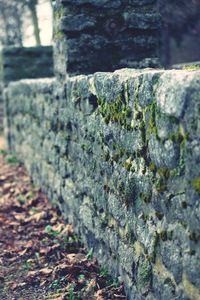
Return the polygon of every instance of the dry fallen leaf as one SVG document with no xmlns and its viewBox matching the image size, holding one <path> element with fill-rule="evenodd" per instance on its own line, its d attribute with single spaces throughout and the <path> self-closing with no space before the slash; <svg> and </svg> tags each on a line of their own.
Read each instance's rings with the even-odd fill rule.
<svg viewBox="0 0 200 300">
<path fill-rule="evenodd" d="M 48 268 L 42 268 L 44 269 L 40 269 L 39 272 L 40 274 L 45 275 L 50 275 L 51 274 L 53 270 Z"/>
<path fill-rule="evenodd" d="M 34 276 L 38 275 L 39 271 L 37 270 L 35 271 L 30 271 L 27 273 L 27 277 L 36 277 Z"/>
<path fill-rule="evenodd" d="M 26 286 L 28 284 L 25 282 L 18 283 L 16 282 L 10 282 L 10 284 L 9 285 L 12 290 L 14 290 L 21 287 L 21 288 Z"/>
<path fill-rule="evenodd" d="M 45 211 L 40 212 L 36 213 L 31 216 L 27 218 L 25 218 L 25 222 L 30 222 L 34 221 L 38 222 L 42 219 L 46 218 L 47 216 L 47 212 Z"/>
<path fill-rule="evenodd" d="M 41 247 L 39 251 L 41 253 L 39 254 L 44 254 L 44 255 L 48 254 L 51 250 L 53 248 L 49 247 Z"/>
<path fill-rule="evenodd" d="M 98 290 L 95 294 L 96 300 L 104 300 L 105 299 L 102 294 L 103 294 L 102 291 L 103 290 Z"/>
<path fill-rule="evenodd" d="M 15 212 L 14 216 L 17 221 L 24 221 L 25 219 L 25 214 L 24 213 L 16 214 Z"/>
<path fill-rule="evenodd" d="M 71 263 L 75 264 L 87 261 L 87 259 L 85 255 L 85 254 L 80 253 L 76 254 L 72 254 L 74 253 L 70 254 L 67 254 L 66 257 L 70 262 Z"/>
<path fill-rule="evenodd" d="M 26 241 L 22 243 L 22 247 L 26 249 L 29 249 L 33 247 L 34 243 L 34 241 L 30 240 L 28 242 Z"/>
<path fill-rule="evenodd" d="M 67 224 L 63 230 L 62 231 L 61 235 L 66 235 L 64 234 L 68 235 L 72 235 L 74 233 L 73 226 L 71 224 Z"/>
<path fill-rule="evenodd" d="M 18 252 L 19 255 L 22 256 L 27 252 L 28 248 L 27 248 L 22 251 Z"/>
<path fill-rule="evenodd" d="M 51 294 L 51 299 L 56 300 L 62 300 L 66 299 L 64 294 L 62 293 L 63 294 L 56 293 L 58 294 Z"/>
<path fill-rule="evenodd" d="M 9 224 L 11 226 L 19 226 L 19 223 L 14 221 L 10 221 L 8 220 L 7 219 L 6 224 Z"/>
<path fill-rule="evenodd" d="M 17 283 L 16 282 L 12 282 L 10 285 L 10 288 L 13 290 L 17 288 Z"/>
<path fill-rule="evenodd" d="M 3 215 L 0 215 L 0 223 L 4 223 L 7 218 Z"/>
<path fill-rule="evenodd" d="M 54 278 L 56 274 L 57 275 L 63 276 L 69 273 L 70 265 L 69 265 L 65 263 L 59 265 L 57 265 L 54 270 Z"/>
<path fill-rule="evenodd" d="M 44 280 L 40 282 L 40 286 L 42 287 L 43 286 L 47 283 L 47 280 Z"/>
</svg>

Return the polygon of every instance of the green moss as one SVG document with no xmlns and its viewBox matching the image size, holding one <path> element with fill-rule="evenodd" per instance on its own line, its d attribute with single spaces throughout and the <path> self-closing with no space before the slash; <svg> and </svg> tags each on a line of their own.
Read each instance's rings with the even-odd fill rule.
<svg viewBox="0 0 200 300">
<path fill-rule="evenodd" d="M 130 179 L 124 187 L 123 195 L 122 196 L 122 200 L 126 206 L 127 207 L 128 207 L 135 202 L 137 193 L 137 189 L 136 184 L 134 179 L 132 179 L 134 178 Z"/>
<path fill-rule="evenodd" d="M 186 274 L 184 272 L 182 278 L 182 283 L 185 294 L 187 295 L 189 299 L 200 299 L 200 293 L 198 288 L 197 290 L 197 287 L 192 284 L 188 279 Z"/>
<path fill-rule="evenodd" d="M 185 149 L 186 141 L 185 139 L 181 142 L 180 147 L 180 152 L 179 167 L 179 174 L 182 175 L 180 174 L 184 173 L 185 169 Z"/>
<path fill-rule="evenodd" d="M 155 180 L 155 186 L 158 192 L 164 192 L 167 188 L 167 181 L 170 175 L 171 174 L 169 169 L 164 167 L 157 169 L 156 175 L 157 175 L 156 179 Z"/>
<path fill-rule="evenodd" d="M 130 229 L 128 224 L 126 224 L 125 227 L 119 227 L 119 234 L 122 240 L 126 241 L 127 243 L 127 239 L 129 241 L 131 241 L 133 237 L 131 231 L 131 229 Z"/>
<path fill-rule="evenodd" d="M 154 163 L 150 163 L 149 168 L 151 172 L 156 172 L 157 169 L 155 164 Z"/>
<path fill-rule="evenodd" d="M 168 118 L 170 121 L 170 123 L 177 125 L 179 124 L 179 119 L 175 118 L 177 117 L 172 116 L 168 116 Z"/>
<path fill-rule="evenodd" d="M 193 179 L 191 183 L 192 186 L 195 191 L 200 195 L 200 177 L 196 177 L 198 178 Z"/>
<path fill-rule="evenodd" d="M 189 136 L 188 137 L 188 133 L 186 133 L 183 127 L 181 126 L 183 125 L 180 125 L 178 131 L 178 132 L 173 133 L 169 136 L 169 140 L 170 139 L 174 142 L 179 143 L 177 144 L 181 144 L 182 142 L 187 140 Z"/>
<path fill-rule="evenodd" d="M 146 131 L 145 122 L 142 120 L 139 126 L 139 128 L 141 132 L 142 142 L 143 140 L 144 145 L 146 145 Z"/>
<path fill-rule="evenodd" d="M 109 215 L 108 214 L 104 212 L 104 213 L 101 214 L 99 218 L 100 220 L 101 225 L 102 227 L 106 227 L 108 225 L 109 221 Z"/>
<path fill-rule="evenodd" d="M 0 149 L 0 155 L 3 155 L 4 156 L 8 154 L 6 150 L 2 149 Z"/>
<path fill-rule="evenodd" d="M 54 34 L 54 39 L 58 40 L 62 40 L 64 37 L 64 33 L 61 31 L 56 31 Z"/>
<path fill-rule="evenodd" d="M 103 158 L 105 161 L 109 161 L 110 157 L 110 154 L 108 150 L 103 153 Z"/>
<path fill-rule="evenodd" d="M 155 117 L 156 119 L 156 111 L 157 105 L 155 101 L 151 106 L 151 112 L 149 126 L 150 133 L 155 133 L 153 134 L 157 135 L 156 120 Z"/>
<path fill-rule="evenodd" d="M 174 133 L 169 136 L 169 140 L 170 138 L 173 142 L 180 143 L 182 142 L 184 138 L 181 133 L 177 132 L 179 133 Z"/>
<path fill-rule="evenodd" d="M 113 155 L 113 160 L 116 162 L 118 162 L 120 158 L 120 157 L 119 153 L 117 153 Z"/>
<path fill-rule="evenodd" d="M 143 113 L 139 111 L 137 113 L 136 111 L 135 118 L 137 120 L 143 120 Z"/>
<path fill-rule="evenodd" d="M 196 64 L 190 64 L 186 65 L 183 65 L 182 69 L 189 71 L 195 71 L 200 70 L 200 66 Z"/>
<path fill-rule="evenodd" d="M 164 241 L 168 240 L 167 239 L 167 232 L 165 231 L 161 231 L 159 235 L 161 240 Z"/>
<path fill-rule="evenodd" d="M 128 159 L 123 163 L 123 167 L 128 171 L 130 171 L 132 166 L 132 161 L 130 157 L 129 159 Z"/>
<path fill-rule="evenodd" d="M 149 105 L 146 109 L 146 113 L 149 113 L 149 119 L 147 124 L 148 124 L 146 132 L 147 132 L 147 137 L 148 137 L 153 134 L 157 136 L 158 137 L 156 124 L 156 120 L 157 104 L 155 100 L 153 103 Z"/>
<path fill-rule="evenodd" d="M 150 284 L 151 280 L 152 274 L 151 266 L 148 259 L 146 257 L 141 260 L 141 261 L 138 268 L 137 281 L 138 289 L 141 291 L 146 290 Z"/>
<path fill-rule="evenodd" d="M 19 161 L 17 157 L 13 155 L 10 155 L 6 156 L 6 162 L 10 164 L 19 164 Z"/>
<path fill-rule="evenodd" d="M 109 103 L 104 99 L 98 99 L 98 110 L 100 114 L 104 117 L 104 121 L 105 121 L 107 125 L 110 122 L 119 123 L 120 125 L 128 130 L 132 129 L 131 128 L 130 123 L 130 119 L 132 114 L 132 110 L 130 106 L 129 107 L 121 95 L 113 103 Z"/>
<path fill-rule="evenodd" d="M 166 180 L 163 178 L 157 178 L 156 181 L 155 186 L 157 191 L 159 192 L 163 192 L 167 189 Z"/>
<path fill-rule="evenodd" d="M 151 193 L 140 193 L 140 198 L 146 203 L 150 203 L 151 199 Z"/>
<path fill-rule="evenodd" d="M 56 9 L 54 13 L 54 17 L 56 20 L 61 18 L 64 17 L 65 13 L 65 11 L 64 6 L 60 6 L 60 7 Z"/>
<path fill-rule="evenodd" d="M 170 171 L 170 175 L 173 176 L 179 176 L 183 174 L 185 170 L 185 149 L 186 143 L 189 137 L 188 133 L 186 133 L 184 129 L 181 124 L 177 133 L 174 133 L 170 136 L 171 140 L 172 140 L 178 144 L 179 144 L 180 149 L 179 164 L 177 168 Z"/>
<path fill-rule="evenodd" d="M 170 170 L 167 168 L 164 167 L 157 170 L 157 171 L 160 176 L 165 179 L 168 179 L 170 175 Z"/>
<path fill-rule="evenodd" d="M 176 289 L 175 285 L 171 279 L 171 277 L 170 279 L 169 277 L 165 279 L 163 283 L 165 284 L 163 285 L 167 285 L 169 288 L 169 289 L 173 290 L 174 293 L 175 291 L 175 287 Z"/>
<path fill-rule="evenodd" d="M 158 211 L 155 212 L 156 217 L 160 220 L 162 220 L 164 216 L 164 214 Z"/>
<path fill-rule="evenodd" d="M 116 220 L 112 217 L 110 217 L 108 221 L 108 227 L 110 228 L 114 228 L 112 229 L 118 228 L 118 224 Z"/>
<path fill-rule="evenodd" d="M 55 10 L 54 15 L 54 19 L 55 21 L 59 21 L 63 16 L 64 18 L 65 12 L 64 6 L 61 6 Z M 64 36 L 64 33 L 57 28 L 56 29 L 54 35 L 54 39 L 58 40 L 62 40 Z"/>
</svg>

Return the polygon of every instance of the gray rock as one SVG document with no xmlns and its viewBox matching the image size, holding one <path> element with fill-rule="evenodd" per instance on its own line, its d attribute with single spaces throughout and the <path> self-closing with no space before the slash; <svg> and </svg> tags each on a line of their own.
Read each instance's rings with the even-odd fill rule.
<svg viewBox="0 0 200 300">
<path fill-rule="evenodd" d="M 177 118 L 181 118 L 183 116 L 185 108 L 187 104 L 188 96 L 191 91 L 193 81 L 196 75 L 196 72 L 178 71 L 166 71 L 161 77 L 159 81 L 159 85 L 156 93 L 156 97 L 158 105 L 163 113 Z"/>
<path fill-rule="evenodd" d="M 159 169 L 161 167 L 165 167 L 171 169 L 172 169 L 177 167 L 179 163 L 179 149 L 178 145 L 174 143 L 170 140 L 166 140 L 163 144 L 158 141 L 155 136 L 152 136 L 149 141 L 149 151 L 151 159 L 156 165 Z"/>
</svg>

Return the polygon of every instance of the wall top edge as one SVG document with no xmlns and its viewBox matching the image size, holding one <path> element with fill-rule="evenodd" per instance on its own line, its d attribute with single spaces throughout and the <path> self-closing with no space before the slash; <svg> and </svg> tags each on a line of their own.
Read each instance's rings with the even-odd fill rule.
<svg viewBox="0 0 200 300">
<path fill-rule="evenodd" d="M 120 69 L 113 72 L 97 72 L 93 74 L 72 76 L 73 77 L 66 76 L 65 81 L 65 82 L 72 81 L 80 81 L 84 79 L 88 79 L 89 80 L 97 78 L 100 79 L 101 77 L 105 79 L 106 78 L 117 77 L 122 80 L 126 80 L 139 77 L 143 75 L 156 75 L 165 76 L 174 77 L 178 80 L 179 76 L 181 78 L 186 76 L 190 78 L 198 78 L 198 75 L 200 75 L 200 69 L 193 69 L 189 70 L 175 69 L 166 70 L 162 69 L 153 69 L 149 68 L 143 69 L 135 69 L 123 68 L 125 69 Z M 47 84 L 51 84 L 56 83 L 56 78 L 54 77 L 49 77 L 47 78 L 25 79 L 24 79 L 17 81 L 13 81 L 9 83 L 9 86 L 15 86 L 19 84 L 33 85 L 38 84 L 38 85 Z"/>
</svg>

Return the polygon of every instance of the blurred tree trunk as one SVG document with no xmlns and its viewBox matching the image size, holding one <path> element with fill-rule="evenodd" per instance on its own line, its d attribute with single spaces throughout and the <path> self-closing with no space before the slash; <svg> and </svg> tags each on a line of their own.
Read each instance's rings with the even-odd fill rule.
<svg viewBox="0 0 200 300">
<path fill-rule="evenodd" d="M 16 17 L 16 22 L 18 30 L 18 42 L 19 46 L 23 46 L 23 40 L 22 25 L 22 21 L 21 16 L 19 10 L 18 13 Z"/>
<path fill-rule="evenodd" d="M 32 20 L 34 28 L 34 37 L 35 35 L 36 44 L 37 46 L 41 45 L 40 32 L 38 20 L 36 8 L 37 2 L 37 0 L 31 0 L 30 2 L 29 0 L 28 6 L 31 13 Z"/>
</svg>

